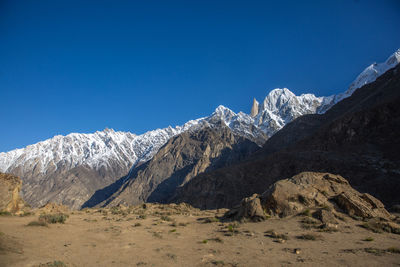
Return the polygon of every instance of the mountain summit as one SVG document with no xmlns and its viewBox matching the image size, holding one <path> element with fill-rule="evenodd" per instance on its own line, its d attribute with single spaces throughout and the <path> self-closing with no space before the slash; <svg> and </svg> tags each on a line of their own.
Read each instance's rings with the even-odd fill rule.
<svg viewBox="0 0 400 267">
<path fill-rule="evenodd" d="M 242 112 L 236 113 L 224 106 L 218 106 L 210 116 L 190 121 L 181 126 L 153 130 L 140 135 L 108 129 L 90 134 L 74 133 L 64 136 L 59 135 L 47 140 L 19 149 L 0 154 L 0 172 L 10 173 L 19 176 L 23 181 L 22 193 L 25 200 L 35 207 L 44 205 L 50 201 L 68 205 L 73 208 L 80 208 L 83 203 L 88 200 L 95 191 L 113 183 L 121 177 L 129 174 L 135 167 L 152 159 L 159 149 L 168 142 L 171 138 L 188 131 L 194 132 L 205 127 L 218 128 L 225 125 L 236 135 L 250 140 L 261 146 L 268 139 L 290 122 L 299 117 L 307 114 L 324 113 L 341 100 L 350 96 L 357 88 L 372 82 L 389 69 L 397 65 L 400 61 L 400 48 L 383 63 L 371 65 L 361 73 L 344 93 L 326 97 L 318 97 L 312 94 L 304 94 L 297 96 L 286 88 L 272 90 L 260 105 L 254 98 L 250 115 Z"/>
</svg>

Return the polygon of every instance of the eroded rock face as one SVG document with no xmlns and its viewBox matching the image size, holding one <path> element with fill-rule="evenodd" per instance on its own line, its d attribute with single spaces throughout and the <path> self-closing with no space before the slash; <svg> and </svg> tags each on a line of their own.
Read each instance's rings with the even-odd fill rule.
<svg viewBox="0 0 400 267">
<path fill-rule="evenodd" d="M 340 176 L 328 173 L 307 172 L 303 172 L 291 178 L 282 180 L 277 182 L 270 187 L 260 196 L 254 195 L 250 198 L 244 199 L 241 205 L 227 213 L 225 217 L 230 217 L 237 220 L 248 219 L 253 220 L 256 209 L 260 214 L 264 212 L 271 216 L 284 217 L 298 214 L 307 210 L 317 210 L 314 214 L 322 223 L 329 224 L 336 224 L 335 215 L 338 212 L 344 213 L 352 217 L 359 217 L 368 219 L 373 218 L 381 218 L 385 220 L 390 220 L 391 216 L 384 206 L 379 200 L 368 194 L 358 192 L 351 187 L 347 180 Z"/>
<path fill-rule="evenodd" d="M 15 214 L 19 214 L 23 213 L 23 209 L 25 208 L 25 204 L 19 194 L 21 189 L 22 183 L 21 179 L 13 175 L 0 173 L 0 211 L 9 212 Z"/>
<path fill-rule="evenodd" d="M 344 192 L 334 197 L 336 204 L 350 216 L 358 216 L 364 218 L 373 218 L 377 217 L 382 218 L 390 218 L 390 214 L 386 210 L 381 202 L 377 199 L 367 193 L 361 194 L 357 192 L 359 194 L 355 194 L 351 191 L 349 192 Z"/>
</svg>

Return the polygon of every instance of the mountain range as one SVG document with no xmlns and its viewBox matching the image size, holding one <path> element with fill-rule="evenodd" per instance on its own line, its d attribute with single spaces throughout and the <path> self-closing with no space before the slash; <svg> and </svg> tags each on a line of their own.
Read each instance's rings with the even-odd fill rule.
<svg viewBox="0 0 400 267">
<path fill-rule="evenodd" d="M 341 101 L 335 105 L 324 114 L 311 114 L 300 117 L 288 124 L 264 143 L 263 147 L 241 162 L 215 170 L 200 174 L 182 187 L 178 189 L 171 202 L 186 202 L 196 207 L 209 209 L 234 206 L 244 198 L 256 193 L 260 194 L 276 181 L 287 178 L 304 171 L 323 172 L 329 172 L 346 176 L 351 185 L 359 191 L 368 193 L 382 200 L 384 204 L 390 207 L 400 203 L 400 157 L 398 152 L 400 148 L 399 134 L 400 130 L 400 64 L 381 76 L 375 81 L 355 91 L 353 95 Z"/>
<path fill-rule="evenodd" d="M 318 121 L 333 122 L 337 104 L 347 101 L 360 88 L 379 82 L 380 76 L 392 69 L 400 62 L 400 48 L 383 63 L 371 65 L 360 74 L 344 93 L 326 97 L 317 97 L 312 94 L 304 94 L 297 96 L 288 89 L 274 89 L 269 93 L 261 104 L 254 99 L 250 114 L 235 112 L 221 105 L 209 116 L 190 121 L 181 126 L 153 130 L 140 135 L 108 129 L 90 134 L 73 133 L 65 136 L 59 136 L 16 150 L 0 153 L 0 172 L 10 173 L 21 177 L 23 182 L 22 193 L 25 200 L 34 207 L 42 206 L 49 202 L 57 202 L 78 210 L 81 206 L 128 204 L 150 201 L 164 202 L 171 201 L 187 201 L 187 194 L 199 193 L 198 188 L 193 186 L 205 176 L 217 172 L 222 168 L 239 168 L 241 162 L 252 158 L 253 162 L 286 148 L 294 144 L 304 137 L 308 137 L 323 125 L 302 118 L 319 118 Z M 208 198 L 214 202 L 206 207 L 226 206 L 227 202 L 234 203 L 237 199 L 226 201 L 226 193 Z M 240 194 L 234 194 L 238 199 L 246 195 L 248 191 L 244 190 Z M 199 200 L 192 198 L 191 203 L 204 207 Z M 347 107 L 337 114 L 341 115 L 351 108 Z M 282 175 L 277 175 L 267 181 L 277 180 Z M 216 192 L 213 188 L 207 188 L 208 192 Z M 375 103 L 370 103 L 369 107 L 374 107 Z"/>
</svg>

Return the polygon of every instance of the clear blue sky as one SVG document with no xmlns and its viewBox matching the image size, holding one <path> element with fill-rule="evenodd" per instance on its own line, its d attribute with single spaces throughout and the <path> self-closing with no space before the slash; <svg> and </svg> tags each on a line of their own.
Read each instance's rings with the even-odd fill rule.
<svg viewBox="0 0 400 267">
<path fill-rule="evenodd" d="M 379 0 L 375 1 L 232 1 L 62 1 L 28 1 L 0 0 L 0 152 L 18 148 L 61 134 L 76 132 L 90 133 L 107 127 L 139 134 L 152 129 L 182 124 L 188 120 L 209 115 L 218 105 L 223 104 L 236 112 L 241 111 L 249 112 L 253 96 L 261 101 L 270 90 L 279 87 L 286 87 L 298 94 L 309 92 L 319 95 L 328 95 L 344 91 L 353 79 L 370 63 L 383 61 L 400 46 L 400 1 Z"/>
</svg>

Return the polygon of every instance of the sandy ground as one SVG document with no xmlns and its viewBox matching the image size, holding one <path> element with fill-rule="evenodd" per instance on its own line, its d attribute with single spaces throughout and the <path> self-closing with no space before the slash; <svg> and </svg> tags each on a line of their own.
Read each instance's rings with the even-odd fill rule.
<svg viewBox="0 0 400 267">
<path fill-rule="evenodd" d="M 282 219 L 269 219 L 265 222 L 234 224 L 227 222 L 221 223 L 214 219 L 214 215 L 221 215 L 223 211 L 200 211 L 192 209 L 183 211 L 160 205 L 149 206 L 145 209 L 140 207 L 122 212 L 93 209 L 71 213 L 65 224 L 51 224 L 47 227 L 43 226 L 27 226 L 28 223 L 38 218 L 38 214 L 25 217 L 9 216 L 0 216 L 0 266 L 39 266 L 50 262 L 59 261 L 68 266 L 400 266 L 400 254 L 386 251 L 389 248 L 400 248 L 400 235 L 384 233 L 374 233 L 358 226 L 359 222 L 350 219 L 340 225 L 338 232 L 321 232 L 317 229 L 304 229 L 300 222 L 303 218 L 298 216 Z M 287 240 L 273 238 L 264 233 L 270 230 L 286 235 Z M 305 234 L 314 234 L 317 240 L 302 240 L 297 237 Z M 374 241 L 364 241 L 368 238 Z"/>
</svg>

